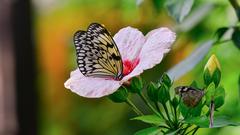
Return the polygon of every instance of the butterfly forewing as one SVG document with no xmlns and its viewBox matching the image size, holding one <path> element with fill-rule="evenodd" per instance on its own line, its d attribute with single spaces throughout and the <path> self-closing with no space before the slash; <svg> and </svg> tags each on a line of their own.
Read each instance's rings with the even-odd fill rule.
<svg viewBox="0 0 240 135">
<path fill-rule="evenodd" d="M 94 23 L 89 26 L 87 31 L 79 31 L 75 33 L 74 40 L 77 52 L 77 61 L 79 68 L 83 75 L 91 77 L 112 78 L 119 80 L 122 76 L 122 68 L 123 68 L 120 54 L 116 45 L 108 31 L 101 25 L 96 23 Z"/>
</svg>

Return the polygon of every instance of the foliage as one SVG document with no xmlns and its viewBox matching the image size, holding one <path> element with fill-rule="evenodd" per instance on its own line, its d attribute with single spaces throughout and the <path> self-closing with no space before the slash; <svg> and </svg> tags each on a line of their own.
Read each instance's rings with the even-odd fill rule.
<svg viewBox="0 0 240 135">
<path fill-rule="evenodd" d="M 190 86 L 181 86 L 176 88 L 176 94 L 171 94 L 172 81 L 166 73 L 163 74 L 159 82 L 155 83 L 151 82 L 147 88 L 148 92 L 148 100 L 144 95 L 141 90 L 133 92 L 138 94 L 153 113 L 152 115 L 144 115 L 135 105 L 133 109 L 136 113 L 140 115 L 131 119 L 132 120 L 137 120 L 151 125 L 151 127 L 141 130 L 135 133 L 135 135 L 150 135 L 167 134 L 165 135 L 174 134 L 181 134 L 185 135 L 190 133 L 195 134 L 199 128 L 217 128 L 227 126 L 239 126 L 240 123 L 234 122 L 228 117 L 225 115 L 219 115 L 214 118 L 214 112 L 218 110 L 224 103 L 225 97 L 225 90 L 222 86 L 218 86 L 221 79 L 219 76 L 215 77 L 214 78 L 214 74 L 217 70 L 221 75 L 221 72 L 218 67 L 221 65 L 213 65 L 218 61 L 215 55 L 212 55 L 208 61 L 205 67 L 203 74 L 209 74 L 203 76 L 203 80 L 210 80 L 202 88 L 198 89 L 198 82 L 193 81 Z M 135 87 L 137 90 L 139 87 L 135 85 L 130 85 L 130 87 L 126 87 L 127 89 Z M 189 106 L 188 102 L 195 102 L 195 106 Z M 134 83 L 142 84 L 142 78 L 141 81 L 131 81 Z M 189 94 L 196 97 L 194 99 L 190 99 Z M 204 95 L 198 95 L 200 91 L 203 91 Z M 208 110 L 207 112 L 203 110 L 204 106 Z M 212 74 L 208 73 L 211 69 Z M 216 84 L 214 80 L 218 80 Z M 151 105 L 154 104 L 155 108 Z M 213 125 L 210 125 L 212 121 Z M 195 100 L 200 100 L 196 102 Z"/>
</svg>

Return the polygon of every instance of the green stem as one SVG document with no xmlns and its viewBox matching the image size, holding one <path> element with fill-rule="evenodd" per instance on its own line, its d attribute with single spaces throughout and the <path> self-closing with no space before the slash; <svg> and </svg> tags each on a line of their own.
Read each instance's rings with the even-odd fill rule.
<svg viewBox="0 0 240 135">
<path fill-rule="evenodd" d="M 134 104 L 131 100 L 127 98 L 127 100 L 125 101 L 132 109 L 137 115 L 144 115 Z"/>
<path fill-rule="evenodd" d="M 155 109 L 148 101 L 144 95 L 140 92 L 139 94 L 138 92 L 139 95 L 147 106 L 158 116 L 161 117 L 161 116 Z"/>
<path fill-rule="evenodd" d="M 155 106 L 156 107 L 158 112 L 160 113 L 161 112 L 157 102 L 154 102 Z"/>
<path fill-rule="evenodd" d="M 176 108 L 174 106 L 174 112 L 175 118 L 175 122 L 178 123 L 178 119 L 177 112 Z"/>
</svg>

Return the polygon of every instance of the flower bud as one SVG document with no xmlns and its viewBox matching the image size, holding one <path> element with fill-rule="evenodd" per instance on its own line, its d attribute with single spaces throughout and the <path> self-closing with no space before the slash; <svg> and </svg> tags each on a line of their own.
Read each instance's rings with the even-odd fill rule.
<svg viewBox="0 0 240 135">
<path fill-rule="evenodd" d="M 126 88 L 124 87 L 120 87 L 117 91 L 110 95 L 109 96 L 109 97 L 112 101 L 117 103 L 121 103 L 126 101 L 128 96 L 128 92 Z"/>
<path fill-rule="evenodd" d="M 157 102 L 158 98 L 158 90 L 156 89 L 158 89 L 156 85 L 152 82 L 151 81 L 147 87 L 147 94 L 150 100 L 154 102 Z"/>
<path fill-rule="evenodd" d="M 167 86 L 164 84 L 162 84 L 158 89 L 158 101 L 163 104 L 165 104 L 169 99 L 170 101 L 170 96 Z"/>
<path fill-rule="evenodd" d="M 214 82 L 215 86 L 217 87 L 220 81 L 221 77 L 221 70 L 219 62 L 216 56 L 213 54 L 209 59 L 207 63 L 204 68 L 204 82 L 206 86 L 207 84 L 207 86 L 212 82 Z"/>
<path fill-rule="evenodd" d="M 170 77 L 165 73 L 164 72 L 161 78 L 161 82 L 165 84 L 168 88 L 170 88 L 172 84 Z"/>
<path fill-rule="evenodd" d="M 132 78 L 131 83 L 129 89 L 130 92 L 135 93 L 140 93 L 143 88 L 143 84 L 142 79 L 139 75 L 139 77 L 136 77 Z"/>
</svg>

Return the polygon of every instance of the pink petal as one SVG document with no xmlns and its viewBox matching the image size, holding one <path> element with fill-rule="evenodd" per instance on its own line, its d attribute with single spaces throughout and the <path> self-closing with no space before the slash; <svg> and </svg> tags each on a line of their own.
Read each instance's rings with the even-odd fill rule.
<svg viewBox="0 0 240 135">
<path fill-rule="evenodd" d="M 130 74 L 124 77 L 122 81 L 125 81 L 134 76 L 136 76 L 142 73 L 144 69 L 145 70 L 151 68 L 157 64 L 159 64 L 161 61 L 165 53 L 169 52 L 171 46 L 175 40 L 176 37 L 174 32 L 173 32 L 167 28 L 159 28 L 149 32 L 146 36 L 146 41 L 141 51 L 139 56 L 140 60 L 138 65 L 135 68 Z"/>
<path fill-rule="evenodd" d="M 107 80 L 100 78 L 85 77 L 80 73 L 79 69 L 74 70 L 76 71 L 72 71 L 70 76 L 71 76 L 64 84 L 66 88 L 71 90 L 72 92 L 76 93 L 81 96 L 89 98 L 97 98 L 105 96 L 111 94 L 117 90 L 121 85 L 122 84 L 118 81 L 112 80 Z"/>
<path fill-rule="evenodd" d="M 138 30 L 134 28 L 130 27 L 126 27 L 122 29 L 117 33 L 116 33 L 114 37 L 114 41 L 115 41 L 117 45 L 123 60 L 134 60 L 139 54 L 145 41 L 145 38 L 143 34 Z"/>
</svg>

